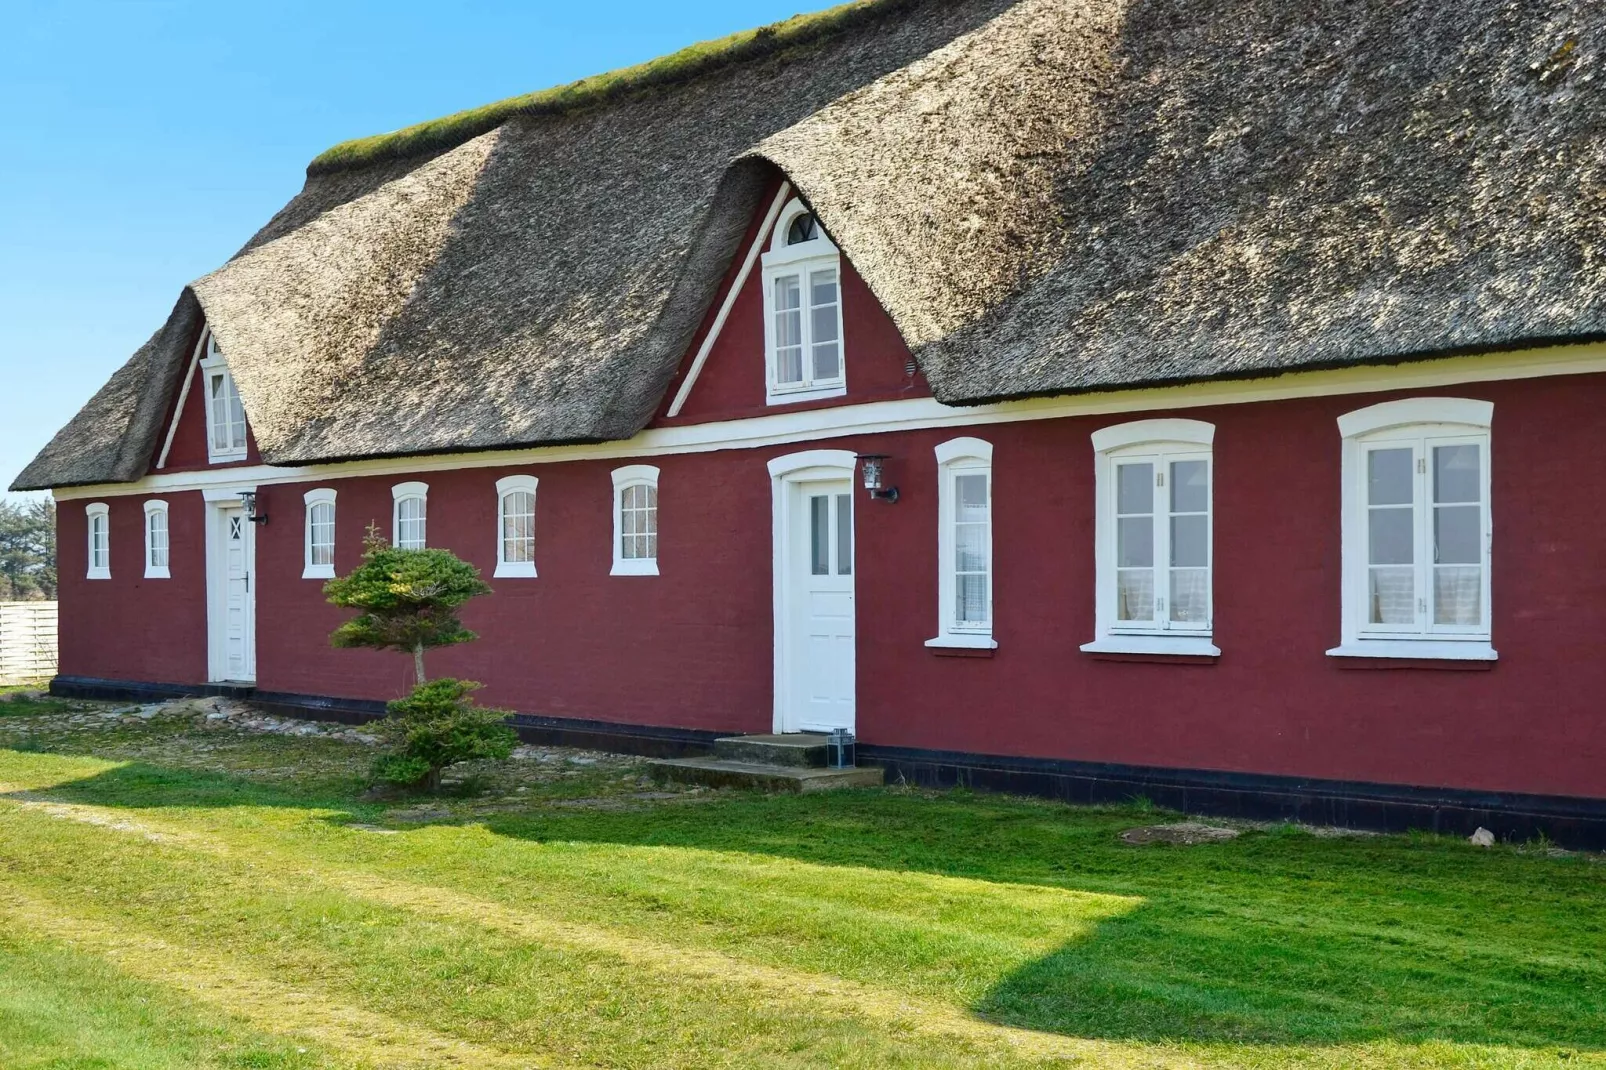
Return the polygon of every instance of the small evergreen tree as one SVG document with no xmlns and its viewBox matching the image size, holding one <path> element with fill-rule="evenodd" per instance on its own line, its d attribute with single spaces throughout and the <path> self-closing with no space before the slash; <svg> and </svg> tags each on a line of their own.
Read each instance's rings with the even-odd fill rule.
<svg viewBox="0 0 1606 1070">
<path fill-rule="evenodd" d="M 471 598 L 492 590 L 479 576 L 478 570 L 445 549 L 399 549 L 391 547 L 372 524 L 365 539 L 362 564 L 349 575 L 329 581 L 323 590 L 331 604 L 360 610 L 359 615 L 341 625 L 331 636 L 332 645 L 343 648 L 366 648 L 407 652 L 413 655 L 416 684 L 425 684 L 424 653 L 426 649 L 470 641 L 477 637 L 458 620 L 456 610 Z"/>
<path fill-rule="evenodd" d="M 408 786 L 423 784 L 432 792 L 439 788 L 443 769 L 458 762 L 480 759 L 504 759 L 509 756 L 518 737 L 505 722 L 506 712 L 476 707 L 468 696 L 480 684 L 447 678 L 419 684 L 408 697 L 388 704 L 389 717 L 379 725 L 381 734 L 396 746 L 396 750 L 375 760 L 373 773 L 378 780 Z"/>
</svg>

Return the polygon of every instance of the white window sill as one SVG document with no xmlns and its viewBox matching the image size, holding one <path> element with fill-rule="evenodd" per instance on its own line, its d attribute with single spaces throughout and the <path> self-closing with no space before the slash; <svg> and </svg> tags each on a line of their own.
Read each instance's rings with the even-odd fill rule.
<svg viewBox="0 0 1606 1070">
<path fill-rule="evenodd" d="M 847 392 L 845 381 L 828 385 L 815 387 L 770 387 L 767 397 L 767 405 L 781 405 L 814 400 L 821 400 L 845 396 Z"/>
<path fill-rule="evenodd" d="M 109 568 L 103 568 L 99 569 L 91 568 L 86 572 L 86 579 L 91 580 L 109 580 L 111 577 Z"/>
<path fill-rule="evenodd" d="M 1147 635 L 1110 635 L 1080 646 L 1080 651 L 1089 653 L 1144 654 L 1215 657 L 1220 655 L 1220 649 L 1214 645 L 1212 637 L 1207 635 L 1169 635 L 1165 636 Z"/>
<path fill-rule="evenodd" d="M 302 575 L 302 579 L 335 579 L 334 565 L 306 565 Z"/>
<path fill-rule="evenodd" d="M 990 634 L 978 633 L 949 633 L 925 641 L 925 646 L 929 648 L 977 649 L 994 650 L 998 645 Z"/>
<path fill-rule="evenodd" d="M 1451 640 L 1359 639 L 1328 650 L 1326 654 L 1331 657 L 1380 658 L 1426 660 L 1495 661 L 1499 657 L 1488 640 L 1459 641 Z"/>
<path fill-rule="evenodd" d="M 496 567 L 493 574 L 493 578 L 537 578 L 536 565 L 532 562 L 500 562 Z"/>
<path fill-rule="evenodd" d="M 144 573 L 144 578 L 149 579 L 171 579 L 169 567 L 164 566 L 157 567 L 148 565 Z"/>
<path fill-rule="evenodd" d="M 227 453 L 209 453 L 208 461 L 213 464 L 240 461 L 246 459 L 247 455 L 246 450 L 240 450 Z"/>
<path fill-rule="evenodd" d="M 660 575 L 656 559 L 621 559 L 615 561 L 609 575 L 616 576 L 656 576 Z"/>
</svg>

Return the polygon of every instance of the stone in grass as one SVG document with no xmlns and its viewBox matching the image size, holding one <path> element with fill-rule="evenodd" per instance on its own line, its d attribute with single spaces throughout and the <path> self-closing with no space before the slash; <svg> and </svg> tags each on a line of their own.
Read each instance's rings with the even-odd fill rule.
<svg viewBox="0 0 1606 1070">
<path fill-rule="evenodd" d="M 1495 845 L 1496 841 L 1495 835 L 1489 829 L 1479 826 L 1469 838 L 1469 842 L 1474 846 L 1487 848 Z"/>
<path fill-rule="evenodd" d="M 1125 843 L 1134 844 L 1167 843 L 1188 846 L 1230 840 L 1240 836 L 1239 830 L 1227 827 L 1213 826 L 1198 822 L 1180 822 L 1168 824 L 1152 825 L 1126 830 L 1119 835 Z"/>
</svg>

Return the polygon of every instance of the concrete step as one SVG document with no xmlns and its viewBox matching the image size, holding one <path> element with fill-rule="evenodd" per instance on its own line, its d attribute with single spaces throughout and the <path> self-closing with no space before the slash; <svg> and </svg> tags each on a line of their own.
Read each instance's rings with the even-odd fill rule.
<svg viewBox="0 0 1606 1070">
<path fill-rule="evenodd" d="M 734 787 L 779 792 L 810 792 L 836 788 L 879 786 L 884 782 L 884 771 L 878 767 L 833 769 L 753 763 L 714 758 L 658 759 L 647 764 L 654 779 L 721 787 Z"/>
<path fill-rule="evenodd" d="M 715 756 L 725 760 L 755 764 L 821 768 L 827 765 L 827 735 L 814 733 L 792 733 L 788 734 L 758 734 L 719 738 L 715 742 Z"/>
</svg>

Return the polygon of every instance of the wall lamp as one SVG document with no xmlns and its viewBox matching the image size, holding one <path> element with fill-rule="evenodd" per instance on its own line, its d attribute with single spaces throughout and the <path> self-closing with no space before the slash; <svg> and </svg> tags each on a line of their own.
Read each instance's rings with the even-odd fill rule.
<svg viewBox="0 0 1606 1070">
<path fill-rule="evenodd" d="M 888 455 L 873 454 L 857 455 L 856 460 L 862 462 L 862 483 L 872 500 L 882 500 L 895 504 L 899 499 L 898 487 L 884 487 L 884 465 Z"/>
<path fill-rule="evenodd" d="M 244 514 L 247 520 L 255 524 L 267 524 L 268 516 L 264 514 L 259 515 L 257 493 L 253 491 L 240 491 L 239 496 Z"/>
</svg>

